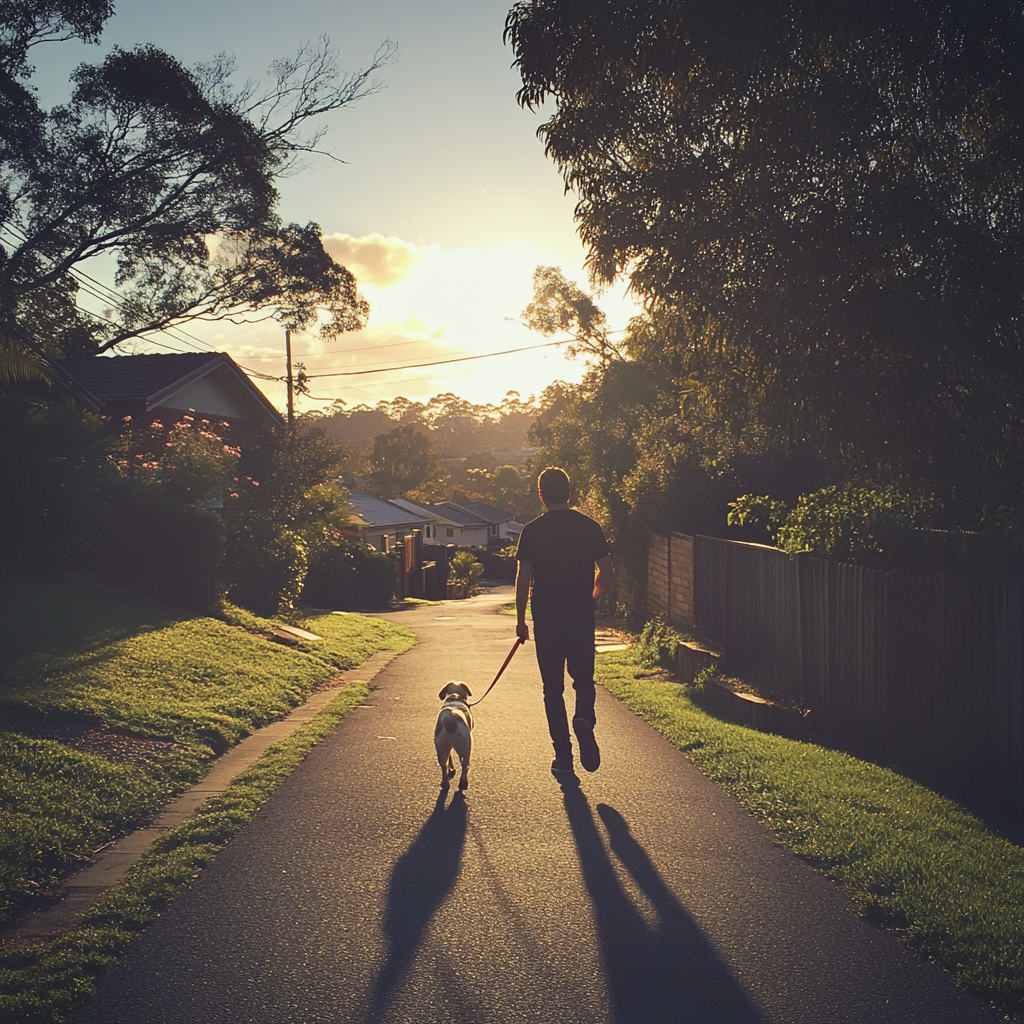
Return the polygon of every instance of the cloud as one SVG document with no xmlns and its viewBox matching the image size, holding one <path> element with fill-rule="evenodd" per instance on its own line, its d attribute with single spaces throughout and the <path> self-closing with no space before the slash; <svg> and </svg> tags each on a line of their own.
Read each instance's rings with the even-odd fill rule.
<svg viewBox="0 0 1024 1024">
<path fill-rule="evenodd" d="M 387 289 L 407 276 L 417 264 L 424 250 L 418 246 L 395 236 L 386 237 L 376 233 L 356 237 L 342 233 L 335 233 L 323 238 L 324 249 L 337 261 L 349 269 L 356 277 L 359 283 Z"/>
</svg>

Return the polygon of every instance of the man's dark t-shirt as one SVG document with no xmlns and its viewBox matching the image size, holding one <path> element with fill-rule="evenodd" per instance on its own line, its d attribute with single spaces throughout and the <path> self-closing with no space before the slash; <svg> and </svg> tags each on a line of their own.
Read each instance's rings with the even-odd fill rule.
<svg viewBox="0 0 1024 1024">
<path fill-rule="evenodd" d="M 566 620 L 593 621 L 594 563 L 610 553 L 601 527 L 598 523 L 574 509 L 550 510 L 524 526 L 517 548 L 516 559 L 532 563 L 533 583 L 531 607 L 533 621 Z"/>
</svg>

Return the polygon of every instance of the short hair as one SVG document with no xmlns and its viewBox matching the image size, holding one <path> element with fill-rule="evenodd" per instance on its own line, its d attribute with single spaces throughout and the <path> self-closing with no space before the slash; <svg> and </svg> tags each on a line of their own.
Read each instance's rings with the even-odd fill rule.
<svg viewBox="0 0 1024 1024">
<path fill-rule="evenodd" d="M 563 469 L 555 467 L 548 467 L 538 476 L 538 490 L 546 504 L 568 502 L 570 491 L 570 483 L 568 475 Z"/>
</svg>

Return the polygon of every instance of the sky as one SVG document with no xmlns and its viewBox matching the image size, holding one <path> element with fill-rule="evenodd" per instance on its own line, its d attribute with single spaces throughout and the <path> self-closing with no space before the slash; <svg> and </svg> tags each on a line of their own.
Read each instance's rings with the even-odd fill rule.
<svg viewBox="0 0 1024 1024">
<path fill-rule="evenodd" d="M 553 347 L 471 360 L 464 358 L 541 345 L 549 340 L 515 322 L 530 299 L 535 266 L 558 265 L 568 277 L 586 288 L 585 254 L 572 222 L 574 202 L 535 134 L 545 115 L 520 109 L 514 98 L 520 81 L 501 35 L 510 0 L 178 0 L 171 4 L 120 0 L 98 47 L 63 43 L 36 60 L 43 101 L 61 100 L 70 70 L 82 60 L 97 61 L 112 45 L 156 44 L 190 66 L 224 52 L 235 57 L 238 80 L 265 78 L 269 63 L 326 34 L 347 72 L 365 68 L 386 39 L 398 45 L 394 61 L 379 73 L 381 89 L 324 119 L 329 131 L 322 144 L 336 159 L 315 156 L 302 171 L 279 182 L 284 220 L 320 224 L 329 253 L 353 272 L 372 309 L 367 327 L 326 344 L 312 334 L 293 335 L 293 356 L 311 374 L 347 374 L 314 378 L 298 410 L 324 409 L 337 397 L 350 406 L 403 396 L 420 400 L 449 391 L 476 403 L 499 402 L 509 389 L 535 396 L 554 380 L 578 381 L 585 367 Z M 284 336 L 277 324 L 234 325 L 193 323 L 187 332 L 252 369 L 275 377 L 284 375 Z M 618 284 L 597 299 L 614 329 L 622 330 L 637 310 Z M 447 365 L 355 374 L 351 371 L 449 360 L 463 359 Z M 283 387 L 260 380 L 258 384 L 277 405 L 283 405 Z M 167 351 L 142 342 L 136 351 Z"/>
</svg>

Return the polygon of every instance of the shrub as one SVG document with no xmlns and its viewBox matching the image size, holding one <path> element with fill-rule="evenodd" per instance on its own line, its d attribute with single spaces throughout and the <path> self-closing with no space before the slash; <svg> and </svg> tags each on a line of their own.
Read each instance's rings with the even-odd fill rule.
<svg viewBox="0 0 1024 1024">
<path fill-rule="evenodd" d="M 805 551 L 836 561 L 886 568 L 891 567 L 912 533 L 932 525 L 940 507 L 937 499 L 904 491 L 897 486 L 865 487 L 847 483 L 828 487 L 800 497 L 792 510 L 765 496 L 745 495 L 731 504 L 728 521 L 731 525 L 764 524 L 774 536 L 777 546 L 790 554 Z"/>
<path fill-rule="evenodd" d="M 449 583 L 465 586 L 468 594 L 474 593 L 476 589 L 476 581 L 484 574 L 484 565 L 477 560 L 473 552 L 466 550 L 455 553 L 449 565 Z"/>
<path fill-rule="evenodd" d="M 276 524 L 251 515 L 229 518 L 224 573 L 230 600 L 261 615 L 270 615 L 292 609 L 302 590 L 308 567 L 308 562 L 305 544 L 298 534 Z"/>
<path fill-rule="evenodd" d="M 648 670 L 659 667 L 670 668 L 674 667 L 677 650 L 683 638 L 678 632 L 664 622 L 660 617 L 656 617 L 645 624 L 635 648 L 641 665 Z"/>
<path fill-rule="evenodd" d="M 394 596 L 395 572 L 393 559 L 361 542 L 342 542 L 319 553 L 311 562 L 302 595 L 304 602 L 318 607 L 351 609 L 356 608 L 381 608 L 389 606 Z"/>
<path fill-rule="evenodd" d="M 105 582 L 135 590 L 176 606 L 195 610 L 208 608 L 218 600 L 221 591 L 220 568 L 224 553 L 223 523 L 217 514 L 196 505 L 170 502 L 160 490 L 139 488 L 121 480 L 121 486 L 111 490 L 101 523 L 94 525 L 100 535 L 95 538 L 97 575 Z"/>
</svg>

